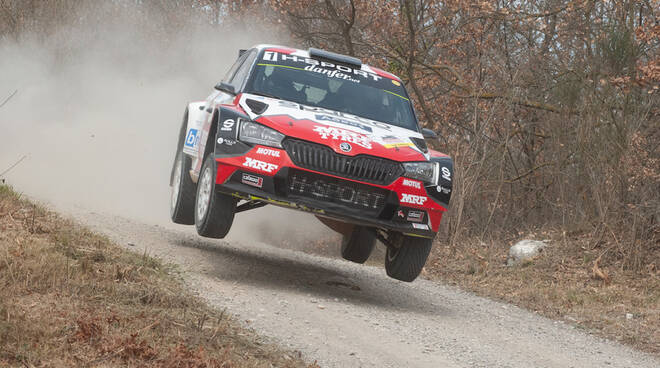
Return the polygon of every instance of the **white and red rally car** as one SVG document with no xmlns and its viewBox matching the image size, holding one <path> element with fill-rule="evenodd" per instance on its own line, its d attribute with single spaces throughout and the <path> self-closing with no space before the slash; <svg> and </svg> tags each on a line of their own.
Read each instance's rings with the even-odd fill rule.
<svg viewBox="0 0 660 368">
<path fill-rule="evenodd" d="M 239 52 L 239 58 L 206 101 L 190 103 L 186 110 L 180 132 L 171 179 L 171 218 L 175 223 L 196 225 L 197 232 L 204 237 L 222 238 L 229 232 L 235 213 L 271 204 L 309 212 L 343 235 L 341 254 L 346 259 L 360 264 L 367 260 L 378 239 L 387 247 L 385 266 L 388 275 L 399 280 L 412 281 L 419 275 L 429 254 L 443 214 L 447 210 L 452 188 L 453 162 L 447 155 L 427 149 L 424 138 L 435 138 L 435 133 L 419 127 L 412 104 L 400 79 L 385 71 L 363 64 L 359 59 L 313 48 L 308 51 L 269 45 L 261 45 Z"/>
</svg>

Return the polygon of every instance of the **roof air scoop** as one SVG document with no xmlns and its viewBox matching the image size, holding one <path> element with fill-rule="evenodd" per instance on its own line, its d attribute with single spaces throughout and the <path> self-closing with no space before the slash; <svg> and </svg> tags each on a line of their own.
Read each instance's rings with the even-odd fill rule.
<svg viewBox="0 0 660 368">
<path fill-rule="evenodd" d="M 328 51 L 315 48 L 309 48 L 310 57 L 324 60 L 336 63 L 341 64 L 355 68 L 361 68 L 362 62 L 360 59 L 350 56 L 340 54 Z"/>
</svg>

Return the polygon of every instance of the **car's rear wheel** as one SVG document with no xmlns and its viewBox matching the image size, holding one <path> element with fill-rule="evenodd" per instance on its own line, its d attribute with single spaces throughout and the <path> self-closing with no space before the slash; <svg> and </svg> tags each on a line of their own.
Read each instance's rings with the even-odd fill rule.
<svg viewBox="0 0 660 368">
<path fill-rule="evenodd" d="M 194 217 L 195 197 L 195 186 L 189 174 L 191 163 L 191 159 L 179 149 L 175 160 L 171 184 L 171 198 L 170 213 L 172 221 L 178 224 L 191 225 L 195 223 Z"/>
<path fill-rule="evenodd" d="M 375 229 L 361 226 L 355 226 L 349 235 L 344 235 L 342 240 L 341 253 L 342 257 L 345 259 L 353 262 L 362 264 L 368 259 L 376 243 L 376 238 Z"/>
<path fill-rule="evenodd" d="M 421 272 L 429 255 L 433 241 L 432 239 L 395 234 L 389 237 L 391 244 L 387 249 L 385 260 L 385 267 L 387 275 L 395 279 L 407 282 L 411 282 L 416 279 Z"/>
<path fill-rule="evenodd" d="M 237 200 L 231 196 L 215 191 L 215 181 L 217 174 L 217 163 L 211 154 L 205 160 L 202 167 L 197 185 L 197 189 L 194 214 L 196 228 L 199 235 L 211 238 L 224 238 L 229 231 L 232 225 L 236 207 Z"/>
</svg>

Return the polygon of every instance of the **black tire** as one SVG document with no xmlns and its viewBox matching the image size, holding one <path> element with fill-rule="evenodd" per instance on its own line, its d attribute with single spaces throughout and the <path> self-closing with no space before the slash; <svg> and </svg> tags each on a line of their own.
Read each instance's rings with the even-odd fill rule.
<svg viewBox="0 0 660 368">
<path fill-rule="evenodd" d="M 365 262 L 369 257 L 376 243 L 376 238 L 375 229 L 361 226 L 355 226 L 349 236 L 345 235 L 343 236 L 341 248 L 341 254 L 344 259 L 361 264 Z"/>
<path fill-rule="evenodd" d="M 410 282 L 414 281 L 422 271 L 432 247 L 433 239 L 400 235 L 391 237 L 394 248 L 388 247 L 386 252 L 385 263 L 385 268 L 388 276 L 401 281 Z"/>
<path fill-rule="evenodd" d="M 201 236 L 220 239 L 225 237 L 229 231 L 233 222 L 237 201 L 234 197 L 215 191 L 215 181 L 217 174 L 217 163 L 212 155 L 208 155 L 203 164 L 201 169 L 197 186 L 194 214 L 194 218 L 197 232 Z"/>
<path fill-rule="evenodd" d="M 192 181 L 189 172 L 191 165 L 191 158 L 184 154 L 179 146 L 175 160 L 170 184 L 171 188 L 171 196 L 170 213 L 172 221 L 178 224 L 191 225 L 195 223 L 194 216 L 194 211 L 196 190 L 196 186 Z"/>
</svg>

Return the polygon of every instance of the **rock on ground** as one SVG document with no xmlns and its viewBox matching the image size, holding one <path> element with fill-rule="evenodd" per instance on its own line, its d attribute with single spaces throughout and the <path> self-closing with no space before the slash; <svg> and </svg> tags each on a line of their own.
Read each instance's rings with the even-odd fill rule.
<svg viewBox="0 0 660 368">
<path fill-rule="evenodd" d="M 540 241 L 534 240 L 526 239 L 520 241 L 512 246 L 509 251 L 507 262 L 507 266 L 513 266 L 532 259 L 540 254 L 547 245 L 546 241 Z"/>
</svg>

